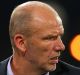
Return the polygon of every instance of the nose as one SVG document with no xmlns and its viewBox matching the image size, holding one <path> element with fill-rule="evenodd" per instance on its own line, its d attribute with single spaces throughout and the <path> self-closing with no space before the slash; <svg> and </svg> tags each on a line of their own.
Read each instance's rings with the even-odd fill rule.
<svg viewBox="0 0 80 75">
<path fill-rule="evenodd" d="M 56 40 L 55 43 L 55 50 L 59 51 L 57 50 L 61 51 L 64 51 L 65 50 L 65 46 L 60 38 Z"/>
</svg>

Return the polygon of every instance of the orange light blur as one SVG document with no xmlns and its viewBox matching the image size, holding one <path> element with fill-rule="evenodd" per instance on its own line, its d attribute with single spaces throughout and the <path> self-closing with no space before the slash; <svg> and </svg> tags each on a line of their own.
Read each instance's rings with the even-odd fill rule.
<svg viewBox="0 0 80 75">
<path fill-rule="evenodd" d="M 80 35 L 78 35 L 74 37 L 70 44 L 70 52 L 73 57 L 77 60 L 80 61 Z"/>
</svg>

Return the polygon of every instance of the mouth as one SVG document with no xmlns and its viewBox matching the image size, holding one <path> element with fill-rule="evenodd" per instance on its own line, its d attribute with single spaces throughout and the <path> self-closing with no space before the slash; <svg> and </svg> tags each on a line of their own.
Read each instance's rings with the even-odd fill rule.
<svg viewBox="0 0 80 75">
<path fill-rule="evenodd" d="M 59 56 L 54 57 L 50 58 L 50 63 L 53 64 L 57 64 L 59 60 Z"/>
</svg>

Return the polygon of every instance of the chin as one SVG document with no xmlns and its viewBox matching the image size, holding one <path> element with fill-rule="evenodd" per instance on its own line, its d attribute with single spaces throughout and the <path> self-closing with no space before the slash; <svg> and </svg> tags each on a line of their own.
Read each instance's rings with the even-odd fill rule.
<svg viewBox="0 0 80 75">
<path fill-rule="evenodd" d="M 53 71 L 56 70 L 56 64 L 54 65 L 49 67 L 49 71 Z"/>
<path fill-rule="evenodd" d="M 46 72 L 49 72 L 57 70 L 56 69 L 56 64 L 52 65 L 45 66 L 47 67 L 45 68 Z"/>
</svg>

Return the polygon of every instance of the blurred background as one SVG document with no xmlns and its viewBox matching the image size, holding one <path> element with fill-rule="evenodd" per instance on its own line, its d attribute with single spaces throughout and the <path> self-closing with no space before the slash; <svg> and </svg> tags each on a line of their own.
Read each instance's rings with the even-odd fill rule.
<svg viewBox="0 0 80 75">
<path fill-rule="evenodd" d="M 38 0 L 36 1 L 41 1 L 49 4 L 54 7 L 55 7 L 56 10 L 59 14 L 62 19 L 64 28 L 65 30 L 64 37 L 63 35 L 62 39 L 66 47 L 65 51 L 62 54 L 60 59 L 78 67 L 80 67 L 80 1 L 78 0 Z M 2 0 L 0 3 L 0 27 L 1 25 L 0 30 L 0 61 L 4 60 L 5 59 L 10 56 L 11 56 L 12 52 L 11 44 L 10 41 L 9 37 L 8 28 L 9 24 L 10 16 L 13 10 L 17 5 L 27 1 L 31 1 L 29 0 Z M 79 37 L 76 36 L 79 35 Z"/>
</svg>

